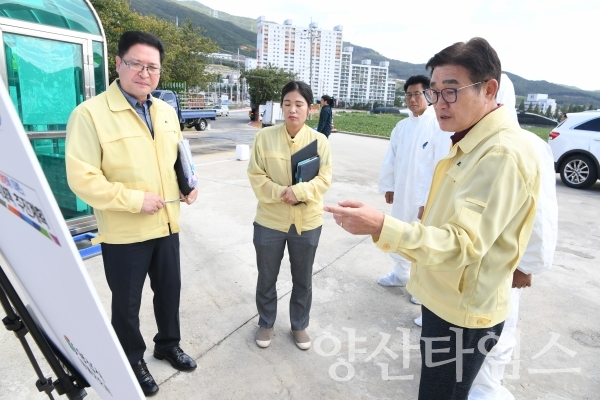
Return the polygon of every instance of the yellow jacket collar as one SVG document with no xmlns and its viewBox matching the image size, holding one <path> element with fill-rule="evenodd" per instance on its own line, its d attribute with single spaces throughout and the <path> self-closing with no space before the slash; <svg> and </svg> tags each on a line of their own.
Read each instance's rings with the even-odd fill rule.
<svg viewBox="0 0 600 400">
<path fill-rule="evenodd" d="M 488 137 L 498 132 L 500 126 L 508 122 L 512 122 L 508 113 L 506 106 L 500 106 L 500 107 L 489 113 L 485 116 L 477 123 L 476 123 L 462 140 L 458 142 L 458 145 L 464 153 L 469 153 L 484 140 Z"/>
<path fill-rule="evenodd" d="M 109 107 L 111 111 L 124 111 L 122 110 L 132 109 L 130 104 L 125 97 L 121 91 L 117 83 L 118 78 L 117 80 L 113 81 L 109 87 L 107 91 L 107 99 Z"/>
</svg>

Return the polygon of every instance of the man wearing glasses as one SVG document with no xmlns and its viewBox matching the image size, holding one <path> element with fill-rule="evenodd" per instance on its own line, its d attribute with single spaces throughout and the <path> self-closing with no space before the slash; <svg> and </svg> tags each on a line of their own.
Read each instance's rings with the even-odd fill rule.
<svg viewBox="0 0 600 400">
<path fill-rule="evenodd" d="M 167 360 L 177 370 L 188 371 L 196 369 L 196 363 L 180 349 L 179 305 L 180 301 L 179 208 L 179 198 L 191 205 L 197 197 L 197 188 L 186 197 L 180 194 L 174 167 L 178 152 L 178 143 L 182 138 L 177 115 L 168 104 L 150 96 L 158 84 L 165 52 L 163 43 L 153 35 L 137 31 L 128 31 L 119 38 L 116 68 L 119 78 L 103 93 L 79 105 L 73 112 L 67 125 L 66 160 L 68 183 L 73 192 L 94 208 L 99 234 L 94 243 L 101 243 L 105 274 L 112 294 L 111 323 L 145 395 L 154 395 L 159 389 L 148 369 L 143 358 L 146 346 L 139 328 L 139 312 L 144 281 L 148 274 L 154 295 L 153 302 L 158 332 L 154 337 L 154 358 Z"/>
<path fill-rule="evenodd" d="M 487 354 L 496 344 L 510 310 L 510 294 L 513 272 L 519 263 L 532 231 L 540 185 L 540 164 L 534 148 L 506 107 L 497 105 L 496 98 L 501 72 L 501 63 L 495 51 L 484 38 L 474 38 L 466 43 L 460 42 L 446 48 L 430 59 L 426 66 L 432 72 L 431 88 L 424 91 L 426 97 L 434 106 L 441 130 L 455 133 L 452 137 L 453 146 L 448 155 L 439 162 L 436 168 L 421 223 L 408 223 L 387 216 L 367 205 L 354 201 L 342 201 L 338 207 L 326 205 L 325 210 L 333 213 L 337 223 L 351 234 L 372 234 L 376 245 L 385 252 L 395 252 L 412 261 L 411 278 L 406 289 L 422 303 L 421 359 L 422 364 L 419 399 L 466 399 L 470 388 Z"/>
<path fill-rule="evenodd" d="M 423 75 L 416 75 L 409 78 L 404 85 L 404 90 L 406 94 L 406 103 L 410 111 L 409 117 L 398 122 L 390 136 L 390 144 L 383 160 L 379 178 L 379 191 L 385 194 L 385 199 L 388 204 L 392 204 L 392 217 L 409 222 L 416 221 L 421 218 L 433 175 L 434 169 L 438 161 L 448 153 L 451 143 L 448 133 L 442 132 L 439 127 L 433 107 L 428 107 L 428 103 L 423 94 L 424 90 L 429 89 L 430 79 Z M 378 284 L 382 286 L 405 286 L 408 282 L 410 275 L 410 261 L 396 253 L 389 253 L 394 262 L 394 269 L 377 280 Z M 419 305 L 418 300 L 411 296 L 411 302 Z"/>
</svg>

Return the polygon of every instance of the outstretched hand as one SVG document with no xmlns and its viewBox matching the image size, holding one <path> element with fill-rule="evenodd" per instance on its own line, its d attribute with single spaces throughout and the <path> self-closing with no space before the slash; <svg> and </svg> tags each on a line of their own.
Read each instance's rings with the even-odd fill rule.
<svg viewBox="0 0 600 400">
<path fill-rule="evenodd" d="M 383 226 L 385 215 L 381 212 L 366 204 L 352 200 L 347 200 L 338 203 L 338 206 L 325 206 L 324 211 L 332 213 L 337 224 L 350 233 L 356 235 L 368 235 L 379 236 Z"/>
</svg>

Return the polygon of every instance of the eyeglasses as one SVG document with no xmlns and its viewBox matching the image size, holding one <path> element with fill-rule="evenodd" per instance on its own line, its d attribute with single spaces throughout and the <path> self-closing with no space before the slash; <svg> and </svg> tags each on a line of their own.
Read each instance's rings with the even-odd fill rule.
<svg viewBox="0 0 600 400">
<path fill-rule="evenodd" d="M 445 88 L 440 91 L 436 91 L 432 89 L 425 89 L 424 94 L 426 99 L 429 103 L 434 104 L 438 102 L 440 94 L 444 101 L 448 103 L 455 103 L 457 100 L 457 92 L 462 89 L 480 84 L 489 81 L 485 80 L 458 88 Z"/>
<path fill-rule="evenodd" d="M 423 95 L 424 94 L 420 92 L 416 92 L 414 93 L 408 93 L 406 94 L 406 98 L 409 99 L 412 97 L 416 98 L 414 99 L 419 99 L 421 95 Z"/>
<path fill-rule="evenodd" d="M 122 60 L 125 65 L 131 70 L 138 72 L 143 72 L 145 68 L 146 69 L 149 75 L 160 75 L 162 70 L 161 68 L 154 66 L 147 66 L 140 63 L 134 62 L 128 62 L 124 60 Z"/>
</svg>

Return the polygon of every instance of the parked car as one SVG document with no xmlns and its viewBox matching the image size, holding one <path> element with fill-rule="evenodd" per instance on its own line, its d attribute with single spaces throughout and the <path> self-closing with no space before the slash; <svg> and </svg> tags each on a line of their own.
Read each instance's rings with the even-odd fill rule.
<svg viewBox="0 0 600 400">
<path fill-rule="evenodd" d="M 229 109 L 227 105 L 217 105 L 212 108 L 216 110 L 216 115 L 219 116 L 228 116 L 229 114 Z"/>
<path fill-rule="evenodd" d="M 532 113 L 523 112 L 519 112 L 517 115 L 518 121 L 520 125 L 543 126 L 555 126 L 559 123 L 556 120 L 540 115 Z"/>
<path fill-rule="evenodd" d="M 198 131 L 204 131 L 208 125 L 206 120 L 216 120 L 216 114 L 215 110 L 205 110 L 193 109 L 189 110 L 181 109 L 179 99 L 175 92 L 168 90 L 156 90 L 152 92 L 152 96 L 166 102 L 174 108 L 179 118 L 180 124 L 180 129 L 182 130 L 186 127 L 193 127 Z"/>
<path fill-rule="evenodd" d="M 600 110 L 568 114 L 566 119 L 553 129 L 549 136 L 549 144 L 553 151 L 556 172 L 560 174 L 561 179 L 566 186 L 581 189 L 586 188 L 594 184 L 599 177 L 600 165 Z"/>
<path fill-rule="evenodd" d="M 385 107 L 381 106 L 373 109 L 371 113 L 374 114 L 399 114 L 401 113 L 400 108 L 396 107 Z"/>
</svg>

